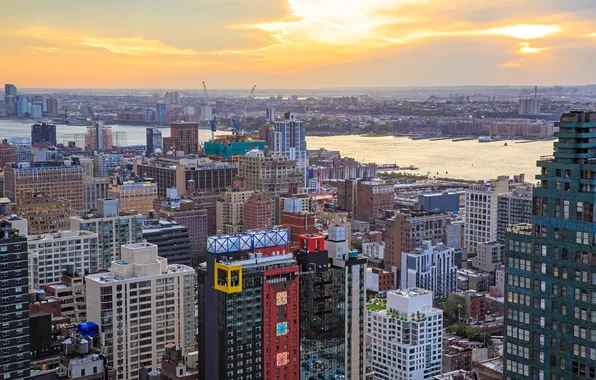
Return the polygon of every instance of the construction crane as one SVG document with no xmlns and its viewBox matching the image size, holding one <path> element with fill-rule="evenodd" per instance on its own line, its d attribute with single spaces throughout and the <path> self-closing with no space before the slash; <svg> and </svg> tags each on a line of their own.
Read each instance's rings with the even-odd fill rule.
<svg viewBox="0 0 596 380">
<path fill-rule="evenodd" d="M 241 124 L 246 114 L 248 104 L 253 97 L 254 92 L 256 88 L 256 85 L 254 85 L 251 90 L 251 91 L 244 104 L 240 119 L 232 119 L 232 123 L 233 133 L 235 137 L 235 141 L 239 141 L 239 135 L 240 135 L 242 131 Z"/>
<path fill-rule="evenodd" d="M 210 119 L 211 137 L 211 142 L 213 142 L 214 141 L 215 133 L 217 129 L 216 123 L 217 123 L 216 117 L 214 115 L 211 121 Z"/>
<path fill-rule="evenodd" d="M 209 104 L 208 93 L 205 81 L 202 81 L 203 89 L 204 87 L 205 99 L 205 105 L 208 106 Z"/>
</svg>

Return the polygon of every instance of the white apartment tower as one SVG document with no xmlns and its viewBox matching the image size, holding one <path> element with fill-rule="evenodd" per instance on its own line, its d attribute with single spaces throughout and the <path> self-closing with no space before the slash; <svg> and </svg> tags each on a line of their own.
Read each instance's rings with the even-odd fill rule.
<svg viewBox="0 0 596 380">
<path fill-rule="evenodd" d="M 442 372 L 443 311 L 432 307 L 433 296 L 431 291 L 418 288 L 412 288 L 403 290 L 392 290 L 387 293 L 387 300 L 376 299 L 367 305 L 367 333 L 372 343 L 372 364 L 375 380 L 420 380 L 431 379 Z"/>
<path fill-rule="evenodd" d="M 100 268 L 98 257 L 98 234 L 87 231 L 72 230 L 49 234 L 28 236 L 28 261 L 29 285 L 30 289 L 35 290 L 46 284 L 60 282 L 68 264 L 72 264 L 74 272 L 81 277 L 86 273 L 96 273 Z"/>
<path fill-rule="evenodd" d="M 452 248 L 447 248 L 441 242 L 433 247 L 430 241 L 424 241 L 422 247 L 411 252 L 406 252 L 402 253 L 401 271 L 401 289 L 414 288 L 414 287 L 430 290 L 436 298 L 447 298 L 448 295 L 455 292 L 457 287 L 457 267 L 454 261 L 456 251 Z"/>
<path fill-rule="evenodd" d="M 109 364 L 117 370 L 119 380 L 137 380 L 140 367 L 159 368 L 167 342 L 179 344 L 185 353 L 193 350 L 195 326 L 194 311 L 194 271 L 191 267 L 177 264 L 168 266 L 167 259 L 157 256 L 158 246 L 148 243 L 137 243 L 121 246 L 121 260 L 113 261 L 109 272 L 90 275 L 86 277 L 87 320 L 98 323 L 102 341 Z"/>
<path fill-rule="evenodd" d="M 498 211 L 498 194 L 509 192 L 509 177 L 505 176 L 499 176 L 497 180 L 490 182 L 471 185 L 465 192 L 465 211 L 464 242 L 465 246 L 468 250 L 468 255 L 472 257 L 476 255 L 476 251 L 478 243 L 493 241 L 497 239 Z"/>
<path fill-rule="evenodd" d="M 305 127 L 304 122 L 298 121 L 294 113 L 286 112 L 284 120 L 274 121 L 275 129 L 275 136 L 273 152 L 285 155 L 291 159 L 296 161 L 296 169 L 303 173 L 302 187 L 307 187 L 307 169 L 309 165 L 305 136 Z"/>
</svg>

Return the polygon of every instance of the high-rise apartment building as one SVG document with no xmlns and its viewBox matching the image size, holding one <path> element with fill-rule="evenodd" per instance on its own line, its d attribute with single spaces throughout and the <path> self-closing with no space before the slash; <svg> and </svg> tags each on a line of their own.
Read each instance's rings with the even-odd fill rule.
<svg viewBox="0 0 596 380">
<path fill-rule="evenodd" d="M 365 342 L 366 296 L 365 284 L 366 274 L 366 258 L 349 249 L 346 225 L 329 226 L 328 240 L 323 240 L 321 236 L 304 235 L 299 238 L 299 249 L 294 253 L 302 271 L 300 279 L 300 300 L 301 362 L 301 379 L 306 380 L 313 376 L 331 378 L 344 376 L 348 379 L 366 380 L 366 347 Z M 326 362 L 330 358 L 328 366 L 320 367 L 312 364 L 318 362 Z"/>
<path fill-rule="evenodd" d="M 100 178 L 88 177 L 86 176 L 84 180 L 84 212 L 87 213 L 97 210 L 97 199 L 103 199 L 108 197 L 108 192 L 111 187 L 110 178 Z"/>
<path fill-rule="evenodd" d="M 113 154 L 99 153 L 93 157 L 94 177 L 108 177 L 112 175 L 119 167 L 124 166 L 124 157 L 120 154 Z"/>
<path fill-rule="evenodd" d="M 372 343 L 372 366 L 374 373 L 374 378 L 379 380 L 430 379 L 442 373 L 443 314 L 441 310 L 432 307 L 433 295 L 429 290 L 417 288 L 388 291 L 386 300 L 375 299 L 367 305 L 367 333 Z"/>
<path fill-rule="evenodd" d="M 248 200 L 255 192 L 251 190 L 232 189 L 232 190 L 224 192 L 221 199 L 217 201 L 216 211 L 217 229 L 220 233 L 227 234 L 234 234 L 240 232 L 245 231 L 244 225 L 245 217 L 245 205 Z"/>
<path fill-rule="evenodd" d="M 158 200 L 154 201 L 154 207 L 155 211 L 160 217 L 177 223 L 187 228 L 190 242 L 190 254 L 193 261 L 193 267 L 197 266 L 199 262 L 203 262 L 206 249 L 206 239 L 208 235 L 208 231 L 209 219 L 207 210 L 200 208 L 192 199 L 180 199 L 176 194 L 174 189 L 170 189 L 170 195 L 163 200 Z M 215 226 L 213 229 L 215 234 Z"/>
<path fill-rule="evenodd" d="M 355 207 L 354 212 L 354 219 L 368 221 L 375 218 L 382 217 L 384 214 L 385 210 L 392 210 L 395 208 L 394 201 L 394 185 L 392 184 L 381 181 L 359 181 L 357 184 L 357 190 Z"/>
<path fill-rule="evenodd" d="M 420 249 L 402 253 L 401 274 L 401 289 L 414 288 L 422 288 L 432 291 L 435 299 L 446 299 L 450 293 L 454 293 L 457 289 L 457 267 L 454 262 L 454 249 L 446 247 L 441 243 L 433 247 L 430 241 L 425 241 Z"/>
<path fill-rule="evenodd" d="M 472 185 L 465 191 L 465 209 L 464 242 L 470 257 L 475 256 L 478 243 L 493 241 L 497 239 L 498 209 L 498 195 L 509 192 L 509 177 L 501 175 L 498 179 L 491 182 L 481 183 Z"/>
<path fill-rule="evenodd" d="M 121 213 L 118 206 L 118 199 L 107 198 L 98 200 L 98 208 L 97 213 L 80 216 L 74 216 L 70 218 L 70 225 L 71 229 L 89 231 L 98 234 L 98 264 L 100 269 L 106 269 L 110 267 L 112 261 L 120 259 L 120 247 L 125 244 L 139 243 L 142 239 L 142 233 L 144 218 L 143 214 L 133 213 Z"/>
<path fill-rule="evenodd" d="M 267 229 L 273 227 L 274 222 L 273 209 L 273 201 L 262 194 L 254 192 L 244 205 L 244 230 L 263 229 Z"/>
<path fill-rule="evenodd" d="M 147 155 L 154 154 L 163 154 L 163 146 L 162 133 L 160 129 L 156 128 L 146 128 L 146 151 Z"/>
<path fill-rule="evenodd" d="M 54 199 L 66 199 L 70 201 L 73 209 L 78 212 L 83 211 L 84 201 L 84 195 L 83 170 L 76 160 L 71 163 L 71 161 L 59 162 L 51 162 L 6 164 L 4 168 L 4 184 L 5 196 L 13 201 L 18 202 L 22 198 L 31 194 L 42 194 Z"/>
<path fill-rule="evenodd" d="M 514 227 L 507 236 L 505 274 L 505 304 L 507 309 L 504 360 L 504 379 L 583 379 L 596 378 L 596 260 L 595 239 L 596 229 L 594 207 L 596 200 L 593 183 L 596 176 L 596 155 L 592 152 L 596 145 L 591 139 L 596 137 L 596 112 L 575 111 L 563 114 L 556 126 L 560 131 L 555 133 L 560 141 L 554 143 L 555 149 L 554 156 L 543 156 L 537 163 L 541 173 L 535 177 L 541 182 L 533 190 L 533 209 L 532 224 Z"/>
<path fill-rule="evenodd" d="M 0 223 L 0 306 L 0 330 L 2 337 L 0 341 L 0 372 L 4 379 L 16 380 L 27 379 L 30 373 L 29 324 L 29 307 L 27 265 L 27 240 L 17 229 L 13 228 L 9 221 L 3 220 Z"/>
<path fill-rule="evenodd" d="M 274 146 L 272 148 L 273 152 L 287 156 L 290 159 L 296 161 L 296 169 L 302 173 L 302 180 L 300 184 L 300 188 L 307 187 L 308 152 L 306 147 L 305 132 L 305 127 L 304 122 L 298 121 L 294 113 L 288 112 L 284 116 L 284 120 L 274 121 L 275 131 L 275 135 Z"/>
<path fill-rule="evenodd" d="M 55 233 L 59 231 L 68 229 L 69 222 L 69 218 L 77 213 L 73 208 L 70 200 L 52 198 L 41 194 L 27 194 L 19 198 L 12 209 L 13 213 L 27 220 L 28 235 L 37 235 L 51 233 Z"/>
<path fill-rule="evenodd" d="M 100 269 L 98 258 L 98 234 L 87 231 L 73 231 L 68 230 L 50 234 L 45 234 L 40 236 L 34 235 L 28 236 L 28 269 L 30 289 L 38 289 L 44 285 L 61 281 L 64 272 L 72 266 L 72 271 L 80 276 L 96 272 Z"/>
<path fill-rule="evenodd" d="M 390 218 L 378 220 L 377 225 L 383 232 L 385 245 L 384 262 L 384 268 L 389 271 L 400 268 L 402 261 L 401 257 L 403 252 L 408 252 L 421 247 L 424 241 L 429 241 L 434 245 L 441 242 L 446 244 L 446 232 L 450 217 L 448 214 L 431 212 L 423 212 L 413 211 L 409 213 L 396 213 Z M 396 285 L 400 283 L 399 276 L 401 272 L 396 270 Z"/>
<path fill-rule="evenodd" d="M 246 154 L 238 157 L 238 176 L 245 180 L 249 188 L 271 198 L 278 196 L 285 193 L 298 193 L 303 186 L 302 173 L 299 171 L 295 160 L 283 155 L 278 155 L 266 156 L 263 151 L 257 149 L 253 149 Z"/>
<path fill-rule="evenodd" d="M 157 245 L 159 256 L 167 259 L 170 264 L 182 264 L 190 266 L 193 265 L 191 248 L 188 228 L 177 223 L 165 220 L 154 219 L 146 221 L 143 230 L 143 241 Z"/>
<path fill-rule="evenodd" d="M 504 259 L 505 245 L 503 241 L 494 241 L 492 242 L 479 243 L 477 246 L 477 254 L 472 260 L 472 267 L 484 272 L 490 273 L 494 276 L 496 270 L 502 267 L 504 263 Z"/>
<path fill-rule="evenodd" d="M 87 320 L 97 321 L 102 336 L 108 364 L 117 370 L 119 380 L 135 380 L 139 378 L 140 367 L 159 368 L 167 342 L 179 342 L 183 353 L 192 351 L 195 334 L 194 303 L 195 271 L 190 267 L 178 264 L 169 265 L 167 259 L 158 256 L 158 246 L 148 243 L 138 243 L 123 245 L 121 260 L 112 261 L 110 271 L 86 276 L 86 288 Z"/>
<path fill-rule="evenodd" d="M 16 100 L 15 104 L 16 108 L 16 113 L 19 118 L 23 118 L 29 116 L 29 105 L 30 107 L 29 97 L 25 95 L 19 94 L 20 95 L 16 95 Z"/>
<path fill-rule="evenodd" d="M 531 223 L 532 217 L 532 187 L 520 187 L 514 189 L 510 192 L 498 195 L 497 228 L 497 240 L 504 241 L 506 234 L 506 230 L 513 225 L 520 224 Z"/>
<path fill-rule="evenodd" d="M 135 211 L 141 214 L 146 215 L 153 210 L 153 203 L 157 198 L 157 183 L 148 181 L 135 182 L 133 181 L 125 181 L 125 182 L 114 184 L 108 192 L 108 196 L 112 198 L 118 199 L 120 208 L 123 211 Z"/>
<path fill-rule="evenodd" d="M 214 162 L 206 158 L 190 158 L 174 159 L 170 158 L 150 159 L 135 159 L 134 168 L 137 175 L 144 178 L 150 178 L 154 179 L 158 187 L 158 197 L 164 198 L 168 189 L 175 188 L 178 196 L 193 196 L 198 193 L 209 192 L 220 192 L 233 185 L 238 169 L 228 162 Z"/>
<path fill-rule="evenodd" d="M 3 169 L 6 163 L 16 163 L 20 160 L 18 160 L 17 152 L 16 148 L 12 145 L 8 143 L 8 142 L 5 138 L 0 145 L 0 164 Z"/>
<path fill-rule="evenodd" d="M 32 144 L 40 144 L 46 142 L 51 144 L 55 146 L 57 144 L 56 135 L 56 125 L 43 122 L 39 122 L 32 125 L 31 130 L 31 138 Z"/>
<path fill-rule="evenodd" d="M 110 126 L 104 126 L 103 121 L 95 121 L 93 126 L 87 126 L 87 131 L 85 137 L 85 144 L 86 148 L 92 151 L 105 152 L 110 152 L 113 146 L 113 135 L 112 130 Z"/>
<path fill-rule="evenodd" d="M 170 125 L 170 137 L 163 138 L 163 146 L 165 150 L 169 151 L 182 152 L 186 155 L 199 153 L 199 123 L 195 122 L 172 122 Z"/>
</svg>

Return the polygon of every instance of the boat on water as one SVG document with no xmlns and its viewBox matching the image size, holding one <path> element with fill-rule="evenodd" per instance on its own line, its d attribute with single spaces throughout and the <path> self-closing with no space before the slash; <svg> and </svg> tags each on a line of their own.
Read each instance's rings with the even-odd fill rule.
<svg viewBox="0 0 596 380">
<path fill-rule="evenodd" d="M 491 142 L 492 140 L 493 139 L 489 136 L 481 136 L 478 138 L 478 142 L 482 142 L 480 143 L 487 142 Z"/>
<path fill-rule="evenodd" d="M 508 143 L 506 142 L 505 141 L 504 146 L 508 146 Z"/>
</svg>

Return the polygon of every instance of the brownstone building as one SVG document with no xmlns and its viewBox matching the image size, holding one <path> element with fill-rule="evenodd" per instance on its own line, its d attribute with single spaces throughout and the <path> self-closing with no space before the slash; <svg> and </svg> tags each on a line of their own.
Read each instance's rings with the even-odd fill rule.
<svg viewBox="0 0 596 380">
<path fill-rule="evenodd" d="M 4 139 L 0 145 L 0 167 L 4 167 L 6 163 L 15 163 L 18 161 L 17 154 L 15 147 L 9 144 L 8 143 L 6 139 Z"/>
<path fill-rule="evenodd" d="M 282 212 L 282 223 L 284 227 L 289 229 L 290 233 L 290 250 L 297 249 L 298 247 L 298 236 L 303 235 L 311 234 L 316 232 L 314 225 L 315 219 L 315 214 L 313 213 L 299 212 L 301 213 Z"/>
<path fill-rule="evenodd" d="M 173 148 L 176 151 L 181 151 L 185 154 L 199 154 L 199 122 L 172 122 L 170 125 L 170 137 L 163 138 L 163 145 L 165 150 L 168 151 Z"/>
<path fill-rule="evenodd" d="M 261 229 L 270 229 L 273 225 L 273 201 L 262 194 L 258 193 L 254 193 L 247 201 L 244 207 L 244 230 Z"/>
<path fill-rule="evenodd" d="M 372 181 L 361 181 L 357 184 L 356 207 L 355 205 L 354 215 L 355 219 L 360 220 L 368 221 L 375 218 L 383 216 L 385 210 L 394 210 L 394 186 L 388 183 Z"/>
</svg>

